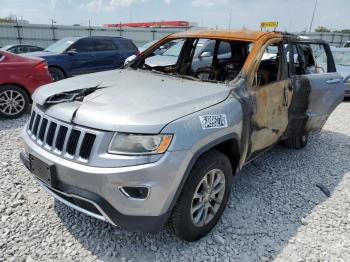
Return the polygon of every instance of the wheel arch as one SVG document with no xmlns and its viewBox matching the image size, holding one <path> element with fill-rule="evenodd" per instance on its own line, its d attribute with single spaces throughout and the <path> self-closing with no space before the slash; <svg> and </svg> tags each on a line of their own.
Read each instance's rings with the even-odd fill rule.
<svg viewBox="0 0 350 262">
<path fill-rule="evenodd" d="M 68 73 L 67 72 L 64 68 L 64 67 L 61 66 L 56 64 L 51 65 L 47 66 L 50 68 L 48 69 L 52 68 L 56 68 L 62 71 L 66 78 L 68 77 Z"/>
<path fill-rule="evenodd" d="M 208 143 L 204 146 L 196 151 L 193 155 L 187 167 L 183 177 L 181 181 L 173 199 L 169 207 L 168 212 L 170 214 L 174 207 L 177 201 L 180 196 L 184 186 L 189 177 L 190 172 L 197 161 L 201 156 L 210 150 L 214 149 L 223 153 L 228 157 L 230 161 L 232 166 L 233 174 L 231 175 L 235 175 L 239 165 L 240 157 L 240 147 L 239 138 L 237 134 L 229 134 Z"/>
<path fill-rule="evenodd" d="M 3 83 L 1 84 L 0 85 L 0 90 L 1 88 L 1 87 L 6 86 L 16 86 L 22 89 L 27 95 L 30 103 L 32 103 L 32 100 L 30 92 L 22 85 L 17 83 Z"/>
</svg>

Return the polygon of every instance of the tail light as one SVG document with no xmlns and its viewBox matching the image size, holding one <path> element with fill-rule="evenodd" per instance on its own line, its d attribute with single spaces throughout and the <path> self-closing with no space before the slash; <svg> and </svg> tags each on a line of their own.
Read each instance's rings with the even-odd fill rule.
<svg viewBox="0 0 350 262">
<path fill-rule="evenodd" d="M 48 69 L 48 65 L 46 61 L 41 61 L 41 62 L 34 66 L 34 70 L 35 69 L 39 71 L 43 71 Z"/>
</svg>

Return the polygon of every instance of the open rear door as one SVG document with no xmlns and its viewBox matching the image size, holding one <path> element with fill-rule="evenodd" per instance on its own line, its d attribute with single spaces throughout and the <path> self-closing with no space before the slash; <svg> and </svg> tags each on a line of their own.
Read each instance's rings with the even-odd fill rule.
<svg viewBox="0 0 350 262">
<path fill-rule="evenodd" d="M 311 132 L 312 133 L 320 131 L 331 113 L 343 100 L 344 92 L 344 84 L 341 76 L 336 71 L 333 58 L 328 45 L 322 42 L 293 42 L 290 54 L 292 77 L 292 87 L 294 92 L 291 106 L 289 110 L 289 117 L 290 123 L 288 129 L 288 134 L 294 136 L 303 135 Z"/>
</svg>

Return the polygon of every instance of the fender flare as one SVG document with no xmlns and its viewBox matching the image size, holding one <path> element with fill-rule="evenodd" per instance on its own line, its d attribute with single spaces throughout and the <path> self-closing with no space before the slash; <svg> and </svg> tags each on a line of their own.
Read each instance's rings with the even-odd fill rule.
<svg viewBox="0 0 350 262">
<path fill-rule="evenodd" d="M 193 155 L 188 165 L 184 174 L 178 187 L 171 203 L 166 213 L 170 216 L 171 213 L 177 201 L 180 196 L 184 186 L 194 165 L 201 155 L 206 152 L 218 145 L 224 142 L 231 140 L 236 140 L 238 144 L 239 145 L 240 145 L 240 141 L 238 135 L 234 133 L 230 134 L 228 134 L 214 140 L 197 150 Z M 240 148 L 240 146 L 237 147 Z"/>
</svg>

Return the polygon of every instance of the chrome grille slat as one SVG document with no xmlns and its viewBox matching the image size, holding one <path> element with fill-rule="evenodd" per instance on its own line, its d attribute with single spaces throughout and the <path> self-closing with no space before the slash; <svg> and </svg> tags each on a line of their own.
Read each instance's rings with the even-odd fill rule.
<svg viewBox="0 0 350 262">
<path fill-rule="evenodd" d="M 86 134 L 86 132 L 82 130 L 78 141 L 75 155 L 77 159 L 79 158 L 79 154 L 84 138 Z"/>
<path fill-rule="evenodd" d="M 37 114 L 35 119 L 32 132 L 35 137 L 37 136 L 37 134 L 39 126 L 41 120 L 41 116 L 38 114 Z"/>
<path fill-rule="evenodd" d="M 65 139 L 63 144 L 62 153 L 64 155 L 66 154 L 67 146 L 68 145 L 70 136 L 72 131 L 72 127 L 70 126 L 68 126 L 67 129 L 67 131 Z"/>
<path fill-rule="evenodd" d="M 79 156 L 84 159 L 89 159 L 96 137 L 94 134 L 86 133 L 83 140 L 82 145 L 80 149 Z"/>
<path fill-rule="evenodd" d="M 61 125 L 58 131 L 56 139 L 55 148 L 60 151 L 62 152 L 63 151 L 63 147 L 65 143 L 66 138 L 68 130 L 69 129 L 65 126 Z"/>
<path fill-rule="evenodd" d="M 56 123 L 56 127 L 53 138 L 52 147 L 53 150 L 56 150 L 56 146 L 55 148 L 58 133 L 60 126 L 60 125 Z"/>
<path fill-rule="evenodd" d="M 37 112 L 33 110 L 27 129 L 27 131 L 33 141 L 47 150 L 72 160 L 82 161 L 86 163 L 90 159 L 97 136 L 97 131 L 90 131 L 85 128 L 74 126 L 68 124 L 52 118 L 42 113 Z"/>
<path fill-rule="evenodd" d="M 54 122 L 50 121 L 49 127 L 47 133 L 45 141 L 48 146 L 52 147 L 53 145 L 53 143 L 57 127 L 57 124 Z"/>
<path fill-rule="evenodd" d="M 43 142 L 44 142 L 44 137 L 47 127 L 48 120 L 46 118 L 42 118 L 42 119 L 38 135 L 38 139 Z"/>
<path fill-rule="evenodd" d="M 28 128 L 30 131 L 31 133 L 32 131 L 33 125 L 36 114 L 34 111 L 33 111 L 31 116 Z"/>
<path fill-rule="evenodd" d="M 66 153 L 67 153 L 70 155 L 74 156 L 77 150 L 77 147 L 80 140 L 81 134 L 81 132 L 80 131 L 75 129 L 71 129 L 71 131 L 69 135 L 69 137 L 67 141 L 66 149 Z"/>
</svg>

